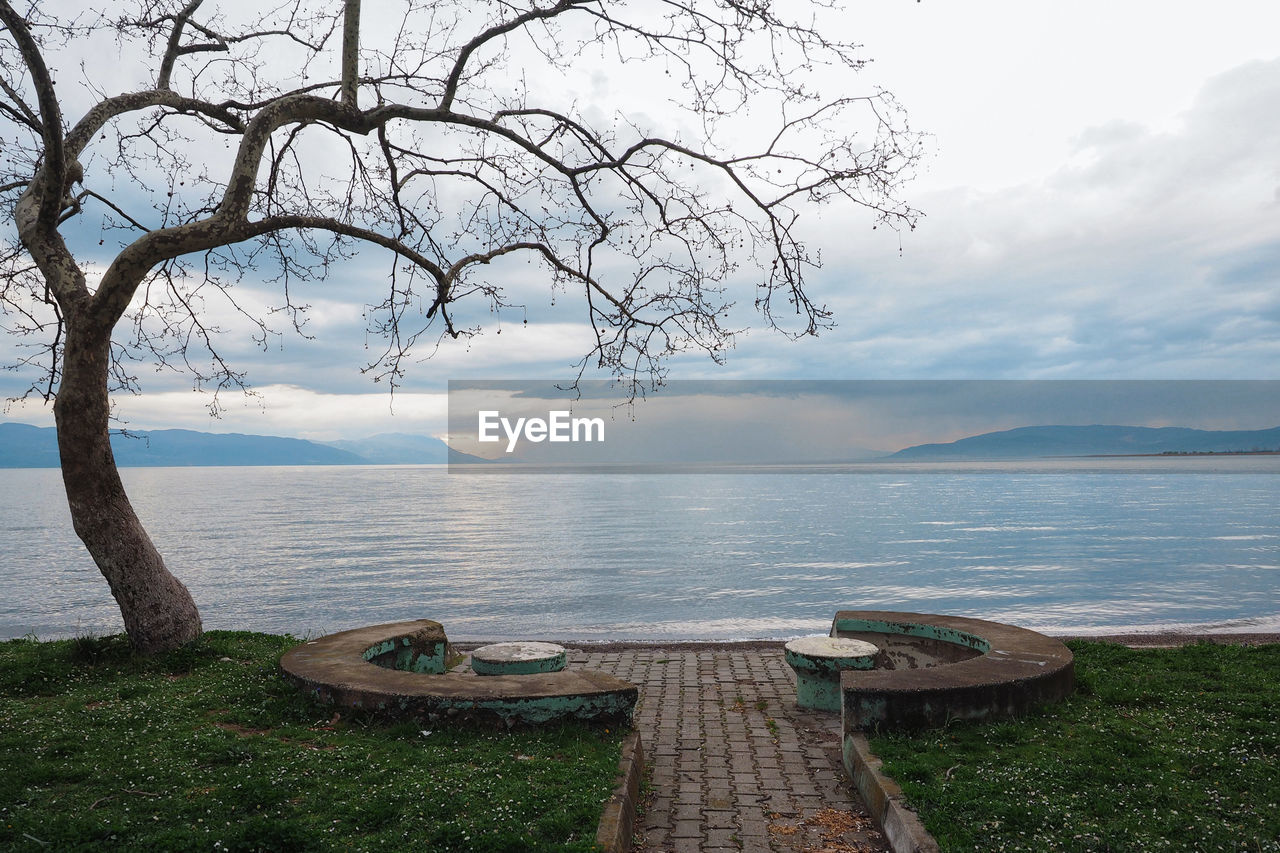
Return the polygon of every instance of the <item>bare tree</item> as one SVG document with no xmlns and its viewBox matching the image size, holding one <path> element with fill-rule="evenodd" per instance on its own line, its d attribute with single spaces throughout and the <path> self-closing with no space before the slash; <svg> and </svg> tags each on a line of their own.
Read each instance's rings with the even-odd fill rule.
<svg viewBox="0 0 1280 853">
<path fill-rule="evenodd" d="M 242 310 L 262 343 L 275 316 L 305 322 L 299 289 L 363 246 L 389 258 L 385 299 L 368 309 L 369 327 L 384 341 L 365 369 L 396 386 L 415 347 L 480 332 L 473 303 L 489 311 L 509 305 L 500 270 L 510 255 L 540 263 L 551 290 L 578 295 L 595 340 L 580 366 L 641 382 L 661 378 L 665 356 L 695 348 L 719 360 L 728 341 L 726 285 L 755 281 L 755 303 L 768 324 L 793 335 L 815 334 L 830 324 L 829 313 L 805 292 L 805 274 L 817 261 L 796 232 L 801 210 L 835 200 L 864 207 L 877 222 L 911 226 L 915 214 L 895 196 L 920 154 L 887 93 L 822 97 L 813 80 L 861 67 L 856 47 L 829 36 L 818 22 L 830 12 L 822 0 L 413 0 L 379 3 L 362 41 L 360 0 L 285 0 L 275 9 L 203 0 L 137 0 L 128 11 L 67 13 L 64 3 L 0 0 L 0 203 L 13 225 L 0 249 L 0 295 L 9 331 L 37 342 L 21 357 L 34 393 L 53 403 L 64 482 L 75 529 L 111 586 L 133 644 L 144 653 L 173 648 L 200 635 L 201 619 L 188 590 L 167 569 L 126 498 L 109 446 L 110 391 L 137 388 L 132 366 L 140 359 L 192 373 L 198 386 L 241 387 L 245 379 L 219 355 L 209 293 L 241 311 L 234 285 L 248 274 L 278 281 L 281 303 L 270 316 Z M 563 103 L 544 81 L 585 57 L 614 63 L 619 75 L 650 74 L 684 99 L 663 115 L 684 134 L 659 135 L 619 110 L 611 117 Z M 768 110 L 771 127 L 743 134 L 741 118 Z"/>
</svg>

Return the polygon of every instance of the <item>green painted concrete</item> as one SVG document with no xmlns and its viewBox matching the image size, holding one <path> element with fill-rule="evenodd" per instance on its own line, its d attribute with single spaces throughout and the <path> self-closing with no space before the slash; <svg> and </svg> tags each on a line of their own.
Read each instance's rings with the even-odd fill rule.
<svg viewBox="0 0 1280 853">
<path fill-rule="evenodd" d="M 803 708 L 834 713 L 838 713 L 841 707 L 840 672 L 846 669 L 869 669 L 873 667 L 878 648 L 869 642 L 833 637 L 809 637 L 788 642 L 784 648 L 784 659 L 797 675 L 797 705 Z"/>
<path fill-rule="evenodd" d="M 859 618 L 837 618 L 833 621 L 832 636 L 843 633 L 869 633 L 888 634 L 912 637 L 918 637 L 970 648 L 985 654 L 990 650 L 990 644 L 983 638 L 966 632 L 939 625 L 916 622 Z"/>
<path fill-rule="evenodd" d="M 562 671 L 565 667 L 567 658 L 566 650 L 558 645 L 540 642 L 507 642 L 483 646 L 474 650 L 471 656 L 471 669 L 479 675 L 524 675 Z"/>
<path fill-rule="evenodd" d="M 375 643 L 361 653 L 363 660 L 384 668 L 427 674 L 445 673 L 452 662 L 452 656 L 443 628 L 439 623 L 428 620 L 421 620 L 416 629 L 408 633 L 387 638 Z"/>
<path fill-rule="evenodd" d="M 517 721 L 524 724 L 539 725 L 568 717 L 580 719 L 608 719 L 629 718 L 635 702 L 620 694 L 568 694 L 566 695 L 496 700 L 478 702 L 466 709 L 492 713 L 506 721 Z"/>
</svg>

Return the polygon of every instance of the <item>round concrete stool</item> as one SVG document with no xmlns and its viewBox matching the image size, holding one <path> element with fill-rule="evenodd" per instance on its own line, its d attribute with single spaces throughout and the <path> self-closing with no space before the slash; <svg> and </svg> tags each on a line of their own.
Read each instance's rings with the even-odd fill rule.
<svg viewBox="0 0 1280 853">
<path fill-rule="evenodd" d="M 797 674 L 797 706 L 822 711 L 839 712 L 841 703 L 840 671 L 844 669 L 872 669 L 878 649 L 874 644 L 860 640 L 822 636 L 812 636 L 789 641 L 784 648 L 784 658 Z"/>
<path fill-rule="evenodd" d="M 556 672 L 564 669 L 567 657 L 565 648 L 559 645 L 542 642 L 503 642 L 484 646 L 472 652 L 471 669 L 479 675 L 517 675 Z"/>
</svg>

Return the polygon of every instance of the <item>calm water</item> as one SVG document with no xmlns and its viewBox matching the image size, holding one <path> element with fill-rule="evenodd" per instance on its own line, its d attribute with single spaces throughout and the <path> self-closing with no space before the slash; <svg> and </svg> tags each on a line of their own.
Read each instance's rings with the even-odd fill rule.
<svg viewBox="0 0 1280 853">
<path fill-rule="evenodd" d="M 1280 458 L 1223 459 L 1085 460 L 1024 465 L 867 465 L 813 472 L 557 475 L 450 475 L 438 467 L 355 467 L 131 469 L 124 474 L 135 504 L 170 566 L 190 586 L 209 628 L 246 628 L 311 635 L 367 624 L 422 617 L 440 620 L 452 639 L 534 636 L 565 639 L 778 637 L 825 632 L 837 608 L 911 609 L 991 618 L 1049 631 L 1097 632 L 1184 626 L 1243 631 L 1280 629 Z M 56 470 L 4 470 L 0 480 L 0 637 L 119 631 L 119 618 L 104 581 L 72 535 Z"/>
</svg>

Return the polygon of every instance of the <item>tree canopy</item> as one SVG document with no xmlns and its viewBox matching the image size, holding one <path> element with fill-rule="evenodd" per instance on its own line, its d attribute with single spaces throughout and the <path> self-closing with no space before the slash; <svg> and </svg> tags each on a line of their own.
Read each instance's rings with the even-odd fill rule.
<svg viewBox="0 0 1280 853">
<path fill-rule="evenodd" d="M 793 335 L 817 334 L 832 318 L 805 286 L 819 256 L 800 233 L 808 211 L 834 201 L 860 206 L 877 222 L 910 227 L 916 214 L 897 197 L 921 151 L 891 95 L 846 91 L 863 62 L 858 47 L 833 35 L 839 16 L 821 0 L 404 0 L 365 6 L 357 0 L 290 0 L 267 9 L 248 2 L 141 0 L 100 13 L 74 4 L 0 1 L 0 212 L 0 298 L 6 330 L 25 339 L 20 364 L 33 392 L 54 401 L 64 473 L 77 530 L 107 577 L 137 641 L 120 585 L 142 552 L 107 557 L 111 529 L 97 531 L 85 514 L 105 500 L 132 518 L 106 444 L 111 390 L 139 388 L 139 362 L 190 372 L 201 387 L 240 387 L 246 378 L 220 351 L 214 299 L 238 313 L 263 346 L 279 322 L 304 330 L 307 286 L 362 249 L 387 258 L 381 294 L 367 306 L 368 332 L 381 342 L 364 367 L 374 378 L 398 384 L 415 352 L 482 332 L 487 313 L 511 308 L 510 259 L 536 262 L 547 288 L 589 323 L 593 340 L 580 366 L 641 382 L 660 378 L 666 357 L 692 348 L 719 359 L 732 337 L 727 311 L 735 288 L 746 287 L 767 324 Z M 581 103 L 569 94 L 574 73 L 610 74 L 614 104 Z M 249 278 L 275 281 L 279 299 L 265 310 L 238 301 L 236 285 Z"/>
<path fill-rule="evenodd" d="M 200 381 L 220 388 L 243 379 L 236 366 L 217 357 L 216 335 L 201 311 L 217 290 L 234 306 L 233 283 L 253 273 L 280 281 L 276 317 L 245 313 L 261 339 L 281 316 L 301 325 L 307 298 L 300 288 L 366 243 L 389 252 L 383 300 L 370 305 L 370 330 L 386 342 L 367 365 L 374 376 L 397 381 L 415 344 L 477 333 L 485 311 L 460 309 L 467 299 L 495 308 L 509 304 L 505 287 L 489 265 L 506 255 L 527 255 L 543 266 L 548 287 L 576 295 L 596 337 L 589 363 L 626 376 L 660 367 L 662 357 L 692 347 L 718 357 L 732 332 L 723 325 L 727 283 L 751 285 L 765 321 L 799 335 L 819 332 L 831 317 L 804 289 L 817 253 L 803 242 L 798 215 L 807 207 L 838 199 L 867 207 L 878 220 L 910 225 L 915 213 L 895 198 L 920 151 L 889 94 L 829 95 L 816 86 L 850 82 L 838 72 L 863 66 L 857 47 L 783 15 L 811 15 L 815 4 L 715 2 L 451 2 L 436 0 L 366 8 L 361 48 L 359 3 L 287 3 L 262 14 L 250 4 L 150 2 L 103 14 L 33 3 L 24 14 L 5 4 L 0 60 L 5 146 L 0 201 L 20 232 L 5 250 L 3 299 L 23 331 L 37 331 L 47 351 L 32 358 L 46 396 L 57 390 L 59 301 L 88 296 L 103 323 L 129 322 L 116 353 L 193 370 Z M 579 58 L 632 79 L 620 92 L 644 93 L 650 82 L 668 94 L 661 127 L 638 126 L 629 105 L 575 105 L 549 90 Z M 34 231 L 58 232 L 89 281 L 44 270 L 52 261 Z M 136 388 L 134 369 L 118 365 L 117 384 Z M 124 62 L 89 52 L 115 46 Z M 755 139 L 743 139 L 745 110 Z"/>
</svg>

